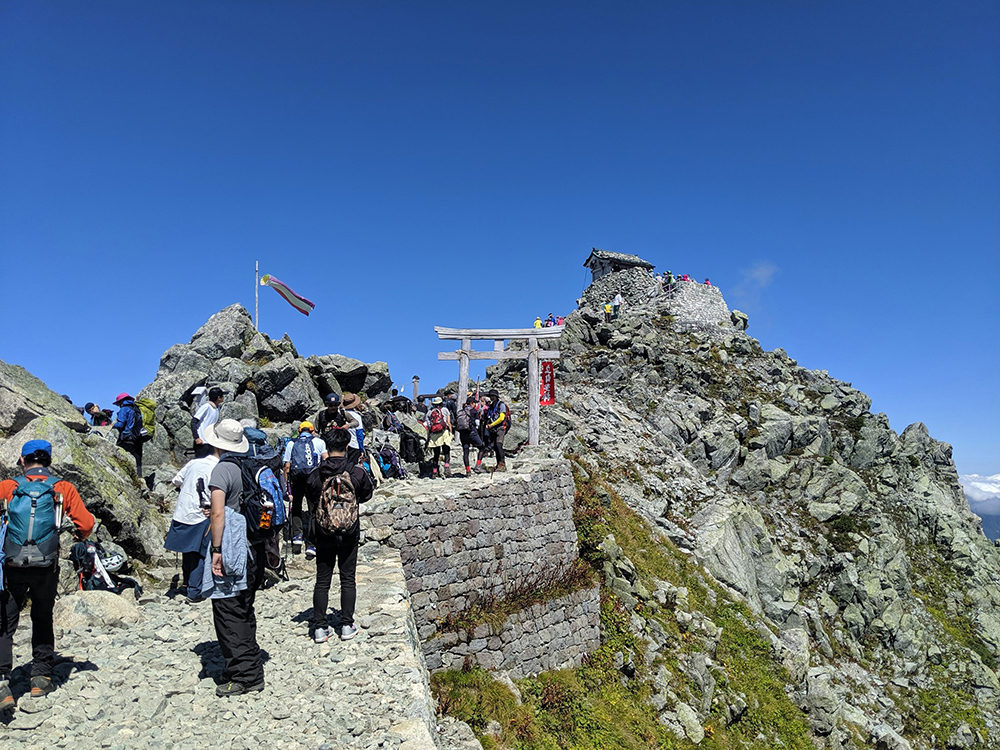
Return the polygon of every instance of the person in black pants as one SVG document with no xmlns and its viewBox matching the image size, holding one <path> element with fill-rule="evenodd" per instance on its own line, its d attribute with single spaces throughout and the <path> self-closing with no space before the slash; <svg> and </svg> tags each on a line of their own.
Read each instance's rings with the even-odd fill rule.
<svg viewBox="0 0 1000 750">
<path fill-rule="evenodd" d="M 366 502 L 372 497 L 373 487 L 370 477 L 363 467 L 351 462 L 346 456 L 350 437 L 347 429 L 334 429 L 329 432 L 328 457 L 309 476 L 307 482 L 307 496 L 310 512 L 311 538 L 315 542 L 317 574 L 313 597 L 313 635 L 315 643 L 323 643 L 334 633 L 327 616 L 329 592 L 335 565 L 339 570 L 341 597 L 341 610 L 339 624 L 339 638 L 345 641 L 354 637 L 358 632 L 354 622 L 356 595 L 356 581 L 355 577 L 360 536 L 360 522 L 343 535 L 326 534 L 317 524 L 316 515 L 325 484 L 347 472 L 358 503 Z"/>
</svg>

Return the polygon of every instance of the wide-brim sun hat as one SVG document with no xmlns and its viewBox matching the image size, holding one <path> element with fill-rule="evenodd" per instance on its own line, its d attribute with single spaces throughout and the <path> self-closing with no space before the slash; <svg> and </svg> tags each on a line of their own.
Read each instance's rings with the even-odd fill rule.
<svg viewBox="0 0 1000 750">
<path fill-rule="evenodd" d="M 499 394 L 497 390 L 495 389 L 491 389 L 487 391 L 486 391 L 484 395 L 496 398 L 499 398 Z"/>
<path fill-rule="evenodd" d="M 342 402 L 345 409 L 353 409 L 361 403 L 360 397 L 352 393 L 344 393 Z"/>
<path fill-rule="evenodd" d="M 442 405 L 443 401 L 442 397 L 438 396 L 432 400 L 432 405 Z"/>
<path fill-rule="evenodd" d="M 237 453 L 245 453 L 249 448 L 249 442 L 244 434 L 244 429 L 240 423 L 233 419 L 224 419 L 205 428 L 204 442 L 223 451 Z"/>
<path fill-rule="evenodd" d="M 132 399 L 131 395 L 126 392 L 122 392 L 116 396 L 115 402 L 113 402 L 116 406 L 126 399 Z"/>
</svg>

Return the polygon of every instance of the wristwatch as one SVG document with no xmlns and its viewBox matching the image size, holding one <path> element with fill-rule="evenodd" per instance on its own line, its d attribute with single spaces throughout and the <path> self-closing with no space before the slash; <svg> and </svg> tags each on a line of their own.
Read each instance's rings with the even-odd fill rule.
<svg viewBox="0 0 1000 750">
<path fill-rule="evenodd" d="M 221 546 L 216 546 L 212 545 L 214 546 L 210 546 L 210 552 L 214 554 L 215 553 L 222 553 L 222 549 Z"/>
</svg>

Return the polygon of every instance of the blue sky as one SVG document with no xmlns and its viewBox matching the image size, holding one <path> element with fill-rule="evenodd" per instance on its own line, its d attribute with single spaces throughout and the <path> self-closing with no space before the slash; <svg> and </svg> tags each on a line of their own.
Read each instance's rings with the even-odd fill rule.
<svg viewBox="0 0 1000 750">
<path fill-rule="evenodd" d="M 153 378 L 160 354 L 229 303 L 253 304 L 253 260 L 318 304 L 311 318 L 296 313 L 270 289 L 261 289 L 261 328 L 275 338 L 287 331 L 303 354 L 336 352 L 366 360 L 386 359 L 398 384 L 418 373 L 431 388 L 456 377 L 454 363 L 437 363 L 433 326 L 518 326 L 540 314 L 569 312 L 586 281 L 582 263 L 592 246 L 640 254 L 662 269 L 708 277 L 751 318 L 750 334 L 869 393 L 897 430 L 918 419 L 953 446 L 960 472 L 1000 473 L 996 288 L 1000 273 L 1000 6 L 993 2 L 740 3 L 46 2 L 0 4 L 0 253 L 6 273 L 0 359 L 22 365 L 77 402 L 109 403 L 118 390 L 136 391 Z"/>
</svg>

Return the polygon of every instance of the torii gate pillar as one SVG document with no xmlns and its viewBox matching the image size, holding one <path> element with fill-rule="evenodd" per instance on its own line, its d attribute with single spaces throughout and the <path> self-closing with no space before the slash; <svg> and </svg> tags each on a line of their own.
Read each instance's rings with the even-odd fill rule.
<svg viewBox="0 0 1000 750">
<path fill-rule="evenodd" d="M 454 329 L 435 326 L 435 331 L 441 340 L 461 340 L 461 347 L 456 351 L 438 353 L 438 360 L 459 360 L 459 403 L 463 405 L 468 388 L 470 360 L 490 360 L 527 359 L 528 419 L 529 445 L 539 445 L 540 401 L 540 382 L 539 361 L 560 359 L 561 354 L 559 350 L 539 348 L 539 339 L 558 339 L 563 332 L 564 326 L 554 326 L 538 329 Z M 494 340 L 493 352 L 471 350 L 472 340 Z M 528 342 L 527 350 L 507 350 L 504 342 L 508 340 L 523 340 Z"/>
</svg>

